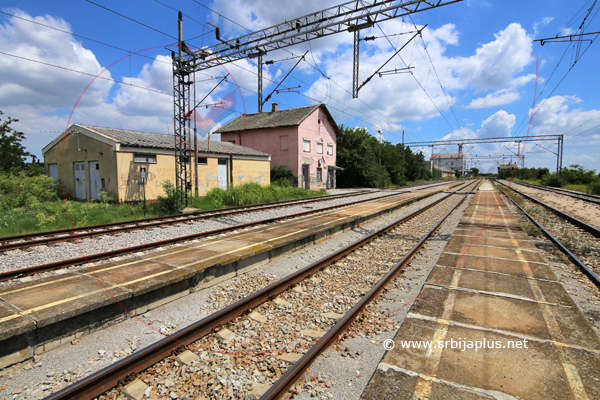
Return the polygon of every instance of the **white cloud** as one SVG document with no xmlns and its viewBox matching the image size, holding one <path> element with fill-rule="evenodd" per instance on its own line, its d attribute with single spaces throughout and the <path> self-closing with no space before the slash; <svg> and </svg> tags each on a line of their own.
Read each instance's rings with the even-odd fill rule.
<svg viewBox="0 0 600 400">
<path fill-rule="evenodd" d="M 478 109 L 498 106 L 510 103 L 519 99 L 520 97 L 518 92 L 511 91 L 504 89 L 487 95 L 487 96 L 474 99 L 471 102 L 466 108 L 471 109 Z"/>
<path fill-rule="evenodd" d="M 554 20 L 554 17 L 545 17 L 540 20 L 541 21 L 536 21 L 533 26 L 534 30 L 534 36 L 537 36 L 543 28 L 547 26 L 550 22 Z"/>
<path fill-rule="evenodd" d="M 495 40 L 480 47 L 472 57 L 462 57 L 448 60 L 452 64 L 461 81 L 479 91 L 494 89 L 495 90 L 504 88 L 514 84 L 515 75 L 521 72 L 525 66 L 534 61 L 532 54 L 532 39 L 518 23 L 512 23 L 505 29 L 494 35 Z"/>
<path fill-rule="evenodd" d="M 515 123 L 516 119 L 514 115 L 510 114 L 503 110 L 500 110 L 485 120 L 483 122 L 477 133 L 477 137 L 481 138 L 502 137 L 507 137 L 511 136 L 511 130 Z"/>
<path fill-rule="evenodd" d="M 535 135 L 550 135 L 565 134 L 566 138 L 575 137 L 569 140 L 569 146 L 578 146 L 585 147 L 591 151 L 595 144 L 599 144 L 600 127 L 596 127 L 600 122 L 600 110 L 594 110 L 584 111 L 580 108 L 572 109 L 569 107 L 581 103 L 581 99 L 576 96 L 554 96 L 539 104 L 536 108 L 536 113 L 532 122 L 532 130 Z"/>
<path fill-rule="evenodd" d="M 0 54 L 0 75 L 3 79 L 0 83 L 0 107 L 23 105 L 35 106 L 42 110 L 48 110 L 56 108 L 71 108 L 95 75 L 103 69 L 92 52 L 86 49 L 70 35 L 17 18 L 11 17 L 8 21 L 0 26 L 0 40 L 3 44 L 3 52 L 16 56 L 37 61 L 35 62 Z M 106 99 L 114 82 L 97 78 L 87 91 L 90 95 L 81 100 L 81 105 L 86 106 L 98 104 Z M 48 16 L 32 17 L 26 13 L 18 10 L 12 10 L 12 13 L 21 18 L 28 19 L 66 31 L 70 32 L 70 26 L 66 21 Z M 91 75 L 80 74 L 75 72 L 46 65 L 41 63 L 54 65 L 69 69 L 86 73 Z M 102 76 L 110 79 L 110 72 L 106 71 Z"/>
</svg>

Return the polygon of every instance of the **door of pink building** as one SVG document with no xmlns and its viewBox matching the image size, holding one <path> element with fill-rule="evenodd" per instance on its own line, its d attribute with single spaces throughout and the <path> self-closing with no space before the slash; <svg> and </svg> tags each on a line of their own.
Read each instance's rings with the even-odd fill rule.
<svg viewBox="0 0 600 400">
<path fill-rule="evenodd" d="M 309 165 L 303 163 L 302 168 L 302 188 L 309 190 L 310 188 L 310 178 Z"/>
</svg>

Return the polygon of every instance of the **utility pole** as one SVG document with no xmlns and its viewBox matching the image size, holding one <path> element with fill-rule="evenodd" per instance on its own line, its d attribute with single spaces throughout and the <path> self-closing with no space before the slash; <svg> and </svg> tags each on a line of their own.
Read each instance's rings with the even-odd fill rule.
<svg viewBox="0 0 600 400">
<path fill-rule="evenodd" d="M 191 131 L 190 126 L 191 121 L 187 117 L 191 111 L 190 86 L 194 83 L 190 78 L 193 72 L 204 70 L 238 60 L 258 57 L 269 52 L 343 32 L 355 32 L 382 22 L 443 6 L 460 2 L 464 0 L 439 0 L 435 2 L 424 0 L 403 0 L 396 2 L 389 0 L 377 2 L 366 2 L 362 0 L 352 0 L 313 13 L 277 24 L 273 26 L 231 39 L 221 39 L 219 27 L 215 27 L 215 36 L 217 44 L 194 51 L 184 45 L 182 31 L 182 12 L 179 13 L 178 26 L 179 33 L 178 42 L 178 50 L 172 52 L 173 68 L 173 83 L 175 139 L 175 160 L 176 186 L 182 193 L 182 202 L 187 206 L 192 193 L 190 158 L 189 150 L 186 146 Z M 360 88 L 357 81 L 356 95 Z M 265 103 L 259 97 L 259 104 Z M 259 60 L 259 68 L 263 65 Z M 370 77 L 361 86 L 371 79 Z M 403 48 L 401 47 L 394 56 Z"/>
<path fill-rule="evenodd" d="M 431 152 L 430 161 L 430 168 L 431 178 L 433 181 L 433 165 L 434 145 L 428 145 L 432 148 Z"/>
<path fill-rule="evenodd" d="M 405 156 L 404 139 L 404 128 L 402 131 L 402 159 L 404 162 Z"/>
<path fill-rule="evenodd" d="M 262 114 L 263 104 L 262 100 L 263 96 L 263 78 L 262 80 L 263 66 L 262 55 L 261 53 L 258 57 L 258 112 Z"/>
</svg>

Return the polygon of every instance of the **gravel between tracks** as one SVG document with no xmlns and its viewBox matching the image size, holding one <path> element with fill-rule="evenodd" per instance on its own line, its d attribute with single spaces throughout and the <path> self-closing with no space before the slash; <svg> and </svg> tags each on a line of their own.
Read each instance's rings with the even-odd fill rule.
<svg viewBox="0 0 600 400">
<path fill-rule="evenodd" d="M 526 217 L 520 211 L 510 200 L 505 198 L 505 202 L 519 221 L 547 260 L 559 280 L 586 317 L 596 332 L 600 336 L 600 288 L 596 287 L 586 275 L 574 264 Z M 533 203 L 523 199 L 525 204 L 520 205 L 524 208 L 554 236 L 571 250 L 575 255 L 598 275 L 600 271 L 600 241 L 586 232 L 559 218 L 554 214 Z M 580 250 L 585 247 L 594 249 L 581 255 Z M 569 237 L 569 240 L 565 240 L 565 236 Z"/>
<path fill-rule="evenodd" d="M 454 196 L 366 245 L 322 271 L 317 272 L 294 288 L 285 291 L 273 301 L 268 301 L 255 308 L 252 313 L 235 319 L 215 332 L 205 336 L 193 344 L 189 349 L 200 359 L 187 365 L 182 365 L 175 356 L 171 356 L 138 375 L 138 379 L 148 385 L 149 397 L 162 398 L 194 398 L 200 395 L 213 399 L 247 399 L 259 395 L 289 369 L 295 357 L 299 358 L 311 347 L 405 255 L 461 198 Z M 358 317 L 351 329 L 360 330 L 354 335 L 370 338 L 395 327 L 394 318 L 378 319 L 391 311 L 377 312 L 376 303 L 370 303 Z M 310 381 L 294 387 L 292 393 L 300 393 L 307 389 L 312 397 L 321 396 L 328 398 L 324 390 L 336 383 L 325 377 L 318 377 L 314 383 Z M 238 299 L 226 292 L 235 293 L 242 297 L 251 294 L 255 288 L 246 291 L 246 285 L 230 284 L 221 299 L 232 303 Z M 108 392 L 107 398 L 116 397 L 125 392 L 123 387 L 118 387 Z M 335 348 L 341 352 L 345 351 L 339 344 Z M 397 281 L 405 280 L 401 277 Z"/>
<path fill-rule="evenodd" d="M 389 191 L 382 191 L 377 193 L 361 194 L 345 198 L 266 210 L 215 218 L 193 222 L 170 225 L 115 234 L 104 235 L 92 238 L 86 238 L 79 240 L 75 243 L 65 242 L 47 246 L 37 246 L 21 250 L 12 250 L 0 254 L 0 273 L 84 256 L 168 239 L 258 221 L 337 205 L 341 205 L 360 200 L 373 199 L 393 193 Z M 48 272 L 35 275 L 37 277 L 50 276 L 56 272 Z M 9 284 L 6 282 L 1 282 L 0 287 Z M 103 260 L 98 263 L 108 262 L 111 260 Z M 156 249 L 147 252 L 160 250 Z"/>
<path fill-rule="evenodd" d="M 35 360 L 22 363 L 6 369 L 0 372 L 0 397 L 30 399 L 43 397 L 52 391 L 108 365 L 113 361 L 133 352 L 162 338 L 154 329 L 167 333 L 180 329 L 208 315 L 209 311 L 220 306 L 210 300 L 218 301 L 219 295 L 227 285 L 252 286 L 251 290 L 265 285 L 313 262 L 317 259 L 352 242 L 434 200 L 442 195 L 438 195 L 416 203 L 379 219 L 367 223 L 356 229 L 334 236 L 330 239 L 289 254 L 240 278 L 236 278 L 221 285 L 197 292 L 144 314 L 141 319 L 144 323 L 134 319 L 129 319 L 83 337 L 68 345 L 37 356 Z M 429 272 L 421 272 L 425 277 Z"/>
<path fill-rule="evenodd" d="M 534 188 L 518 184 L 518 182 L 514 182 L 510 185 L 516 189 L 574 217 L 594 226 L 600 229 L 600 207 L 599 205 L 566 195 Z M 505 185 L 509 183 L 508 181 L 502 181 Z"/>
<path fill-rule="evenodd" d="M 522 203 L 520 205 L 558 240 L 564 245 L 595 273 L 600 277 L 600 239 L 556 215 L 543 207 L 520 196 L 511 191 L 511 196 Z M 521 216 L 522 223 L 527 231 L 540 237 L 543 236 L 542 232 L 531 223 L 528 218 Z"/>
</svg>

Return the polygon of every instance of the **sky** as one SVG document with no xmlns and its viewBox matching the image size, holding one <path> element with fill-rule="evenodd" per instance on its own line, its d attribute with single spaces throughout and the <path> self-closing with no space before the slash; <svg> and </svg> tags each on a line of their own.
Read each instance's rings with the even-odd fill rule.
<svg viewBox="0 0 600 400">
<path fill-rule="evenodd" d="M 276 61 L 263 67 L 263 89 L 264 97 L 281 84 L 263 108 L 268 112 L 274 102 L 282 109 L 325 103 L 338 125 L 364 128 L 379 139 L 395 143 L 406 143 L 438 140 L 550 135 L 565 135 L 563 166 L 575 164 L 600 171 L 600 103 L 599 84 L 600 46 L 594 42 L 549 42 L 542 45 L 534 40 L 576 34 L 583 22 L 583 32 L 600 32 L 599 4 L 594 0 L 528 0 L 466 0 L 383 22 L 360 31 L 360 38 L 376 37 L 372 40 L 360 42 L 359 84 L 390 60 L 381 71 L 403 71 L 375 76 L 360 89 L 358 98 L 352 99 L 353 33 L 343 32 L 268 53 L 263 59 Z M 20 119 L 10 126 L 25 133 L 24 146 L 33 154 L 42 157 L 42 148 L 73 123 L 173 134 L 173 72 L 170 53 L 177 50 L 178 11 L 183 12 L 183 38 L 193 51 L 217 45 L 214 26 L 219 26 L 221 38 L 231 39 L 340 4 L 341 0 L 295 2 L 276 0 L 181 1 L 155 0 L 108 1 L 104 0 L 4 0 L 0 9 L 0 110 L 8 117 Z M 195 73 L 197 103 L 213 89 L 197 111 L 202 118 L 221 100 L 236 96 L 235 106 L 219 115 L 212 129 L 242 114 L 258 112 L 257 59 L 244 59 Z M 487 172 L 499 161 L 516 161 L 517 142 L 465 145 L 467 157 L 478 157 L 467 164 Z M 556 170 L 556 141 L 528 141 L 522 144 L 526 167 L 545 167 Z M 457 146 L 435 146 L 434 153 L 457 152 Z M 430 157 L 431 147 L 410 146 Z M 283 78 L 308 50 L 307 55 L 282 83 Z M 494 155 L 495 159 L 481 159 L 486 155 Z M 228 73 L 227 81 L 217 84 Z"/>
</svg>

